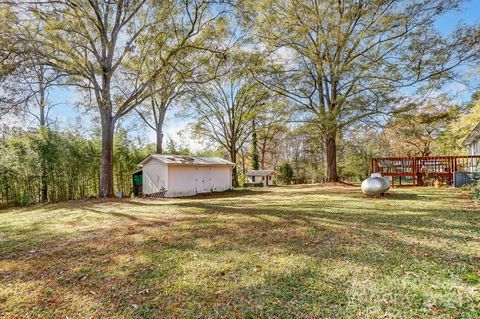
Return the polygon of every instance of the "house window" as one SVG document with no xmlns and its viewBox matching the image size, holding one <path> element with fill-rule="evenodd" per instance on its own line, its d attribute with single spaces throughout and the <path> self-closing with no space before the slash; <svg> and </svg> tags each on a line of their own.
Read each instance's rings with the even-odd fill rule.
<svg viewBox="0 0 480 319">
<path fill-rule="evenodd" d="M 268 177 L 270 181 L 272 180 L 272 176 L 271 175 Z"/>
<path fill-rule="evenodd" d="M 252 176 L 252 182 L 255 182 L 255 176 Z"/>
</svg>

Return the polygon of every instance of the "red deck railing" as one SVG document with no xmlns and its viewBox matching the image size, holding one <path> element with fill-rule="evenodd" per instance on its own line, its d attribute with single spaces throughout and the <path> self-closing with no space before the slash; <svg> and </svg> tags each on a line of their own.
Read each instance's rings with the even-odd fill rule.
<svg viewBox="0 0 480 319">
<path fill-rule="evenodd" d="M 417 157 L 392 157 L 372 158 L 370 169 L 371 173 L 378 172 L 385 176 L 392 176 L 392 185 L 395 181 L 395 177 L 399 177 L 399 182 L 401 186 L 402 177 L 405 179 L 411 179 L 414 186 L 425 186 L 427 179 L 440 180 L 452 184 L 454 172 L 473 172 L 480 171 L 480 155 L 477 156 L 439 156 Z"/>
</svg>

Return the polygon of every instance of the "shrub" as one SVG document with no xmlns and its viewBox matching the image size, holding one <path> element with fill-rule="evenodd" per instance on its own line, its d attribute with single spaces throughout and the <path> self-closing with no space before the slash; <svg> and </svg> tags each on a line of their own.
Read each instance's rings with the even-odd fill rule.
<svg viewBox="0 0 480 319">
<path fill-rule="evenodd" d="M 479 181 L 476 183 L 468 186 L 468 190 L 470 193 L 472 197 L 475 201 L 480 201 L 480 181 Z"/>
<path fill-rule="evenodd" d="M 279 167 L 279 173 L 278 178 L 281 183 L 288 185 L 290 184 L 293 177 L 293 169 L 291 165 L 287 162 L 283 162 Z"/>
<path fill-rule="evenodd" d="M 15 200 L 15 204 L 19 206 L 26 206 L 31 205 L 35 203 L 35 198 L 30 194 L 20 194 L 16 196 Z"/>
</svg>

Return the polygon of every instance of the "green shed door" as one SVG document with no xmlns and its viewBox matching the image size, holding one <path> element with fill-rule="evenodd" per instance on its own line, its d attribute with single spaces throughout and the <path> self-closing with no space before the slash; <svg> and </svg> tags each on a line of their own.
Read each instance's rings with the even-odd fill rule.
<svg viewBox="0 0 480 319">
<path fill-rule="evenodd" d="M 135 175 L 133 176 L 133 180 L 134 186 L 139 186 L 143 185 L 143 178 L 142 174 L 138 174 L 140 175 Z"/>
</svg>

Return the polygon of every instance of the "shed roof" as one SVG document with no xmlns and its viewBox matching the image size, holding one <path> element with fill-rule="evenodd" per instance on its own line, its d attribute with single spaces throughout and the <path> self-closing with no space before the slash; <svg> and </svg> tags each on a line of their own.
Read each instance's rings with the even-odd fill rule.
<svg viewBox="0 0 480 319">
<path fill-rule="evenodd" d="M 265 176 L 273 174 L 276 174 L 276 172 L 272 170 L 253 170 L 246 173 L 246 176 Z"/>
<path fill-rule="evenodd" d="M 169 165 L 174 165 L 197 166 L 235 166 L 235 163 L 217 157 L 197 156 L 171 155 L 161 154 L 151 154 L 144 159 L 138 166 L 143 166 L 148 162 L 153 159 L 157 160 L 164 164 Z"/>
<path fill-rule="evenodd" d="M 137 170 L 132 173 L 132 175 L 136 175 L 142 172 L 143 175 L 143 168 L 141 168 Z"/>
<path fill-rule="evenodd" d="M 480 121 L 476 126 L 469 134 L 462 143 L 462 147 L 466 147 L 472 143 L 472 142 L 480 137 Z"/>
</svg>

